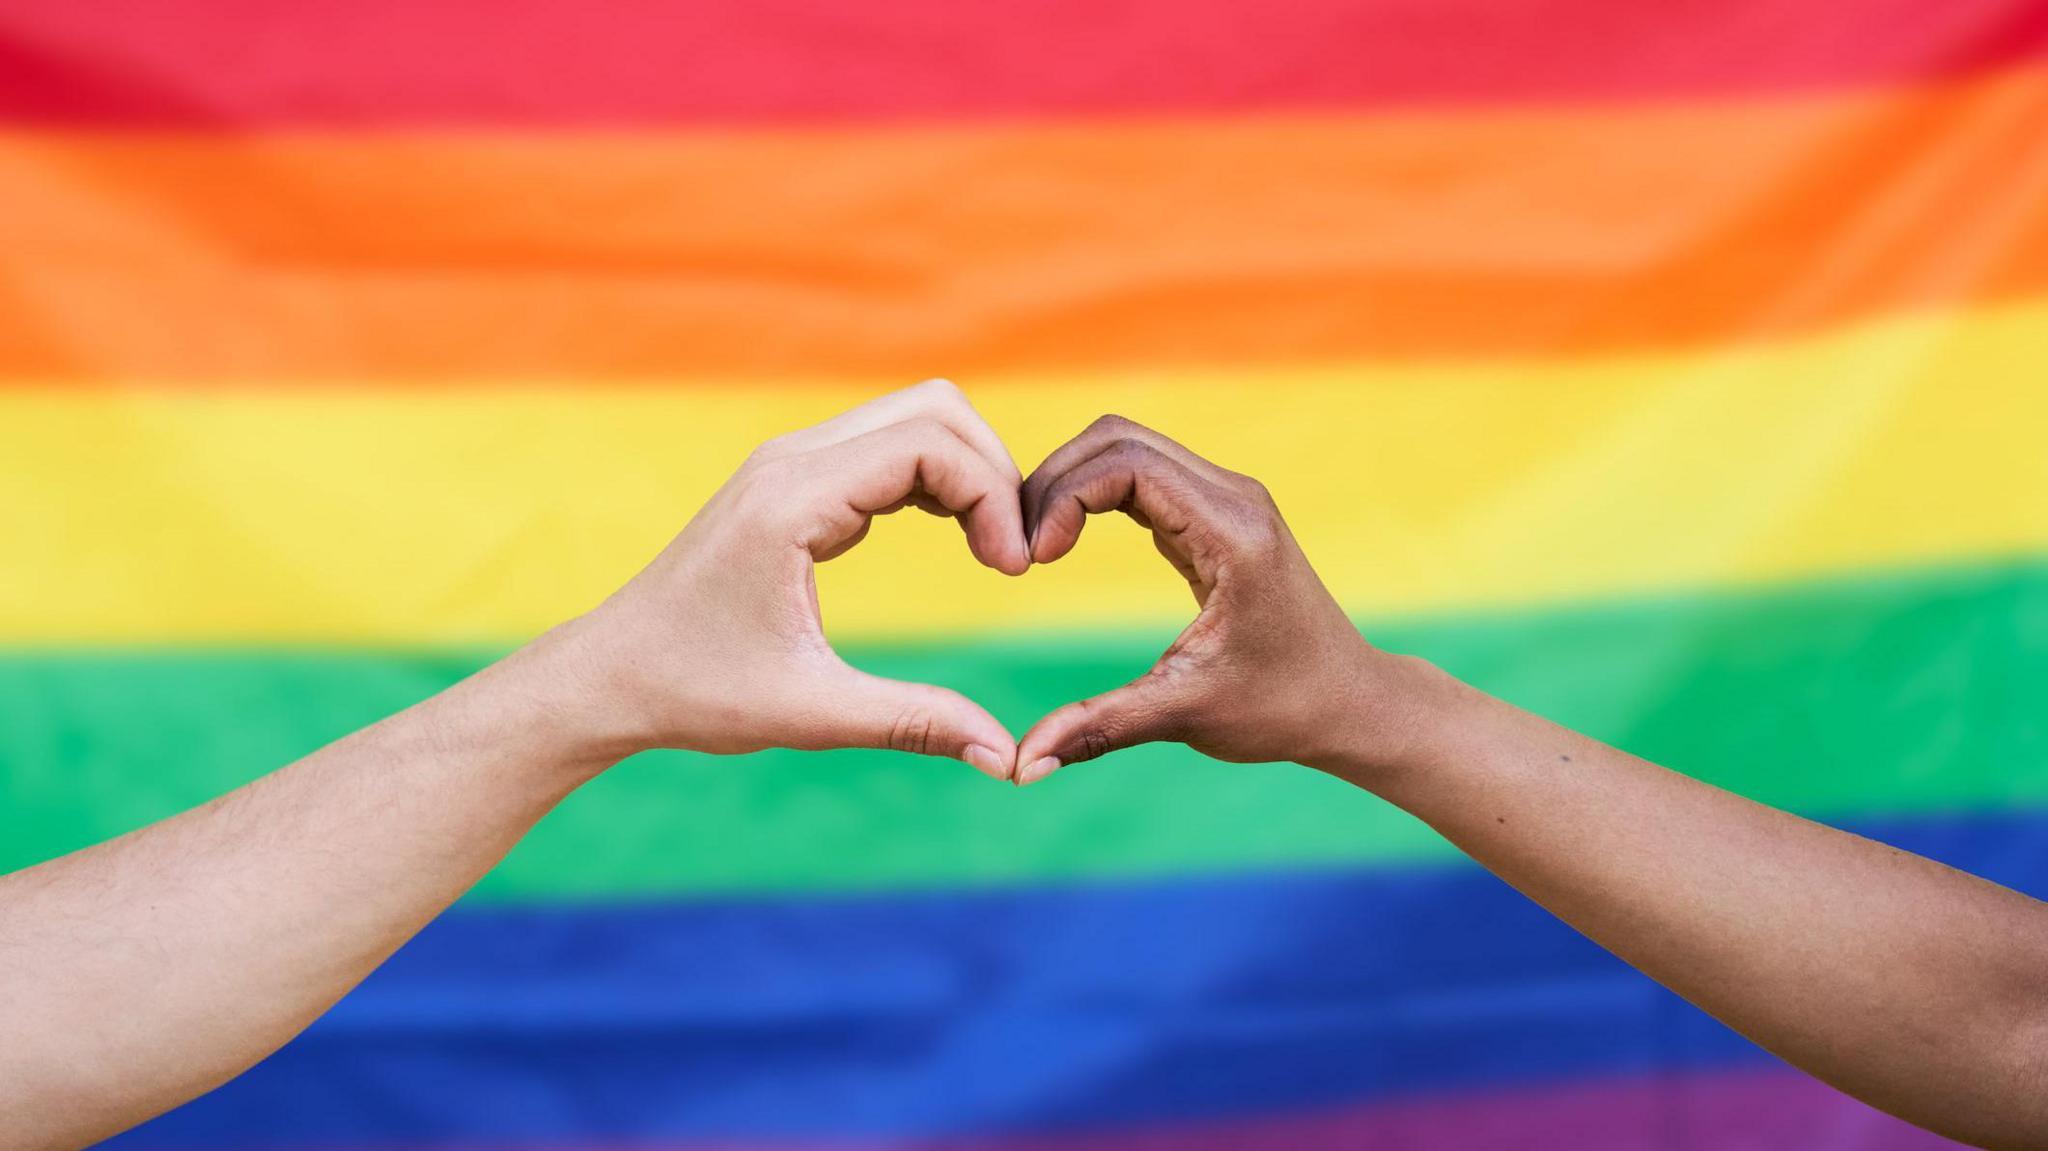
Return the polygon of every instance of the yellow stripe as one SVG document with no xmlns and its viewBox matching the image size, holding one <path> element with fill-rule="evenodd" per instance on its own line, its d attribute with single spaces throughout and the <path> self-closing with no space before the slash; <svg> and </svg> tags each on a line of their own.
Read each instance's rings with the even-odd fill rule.
<svg viewBox="0 0 2048 1151">
<path fill-rule="evenodd" d="M 1228 465 L 1266 478 L 1323 574 L 1351 608 L 1372 612 L 1487 605 L 1777 578 L 1845 568 L 1992 555 L 2048 547 L 2047 302 L 1881 323 L 1796 343 L 1713 353 L 1540 363 L 1386 366 L 963 381 L 1027 467 L 1095 414 L 1112 409 L 1153 424 Z M 831 414 L 869 393 L 846 385 L 765 389 L 697 383 L 672 389 L 85 391 L 21 386 L 0 396 L 0 643 L 298 640 L 381 642 L 500 640 L 528 635 L 594 602 L 648 559 L 759 438 Z M 1070 560 L 1015 581 L 973 568 L 951 527 L 908 512 L 823 573 L 821 592 L 834 635 L 873 637 L 1148 622 L 1187 614 L 1185 592 L 1135 528 L 1099 523 Z"/>
</svg>

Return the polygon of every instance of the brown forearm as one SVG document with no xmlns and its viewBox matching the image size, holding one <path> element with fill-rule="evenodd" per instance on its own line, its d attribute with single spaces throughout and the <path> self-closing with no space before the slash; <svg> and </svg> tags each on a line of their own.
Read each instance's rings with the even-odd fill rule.
<svg viewBox="0 0 2048 1151">
<path fill-rule="evenodd" d="M 1945 1133 L 1991 1144 L 2038 1145 L 2048 1137 L 2048 1083 L 2041 1079 L 2048 1003 L 2048 908 L 2016 893 L 1916 856 L 1760 805 L 1623 753 L 1483 695 L 1414 660 L 1376 665 L 1374 675 L 1402 682 L 1403 708 L 1379 712 L 1367 747 L 1399 751 L 1319 764 L 1420 816 L 1479 862 L 1608 949 L 1792 1063 L 1873 1104 Z M 1397 715 L 1396 740 L 1384 727 Z"/>
</svg>

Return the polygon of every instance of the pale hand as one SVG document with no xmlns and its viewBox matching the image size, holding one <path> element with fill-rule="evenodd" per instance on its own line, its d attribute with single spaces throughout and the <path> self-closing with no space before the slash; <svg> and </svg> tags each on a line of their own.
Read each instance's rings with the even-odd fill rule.
<svg viewBox="0 0 2048 1151">
<path fill-rule="evenodd" d="M 654 746 L 733 754 L 767 748 L 884 748 L 957 758 L 998 779 L 1010 778 L 1016 744 L 1006 728 L 975 703 L 947 689 L 880 678 L 851 668 L 828 645 L 821 623 L 813 568 L 860 543 L 875 516 L 912 506 L 959 520 L 972 553 L 984 565 L 1017 576 L 1030 566 L 1018 497 L 1020 474 L 998 437 L 953 384 L 935 380 L 875 400 L 840 416 L 763 444 L 647 568 L 592 612 L 546 638 L 604 705 L 607 730 L 620 754 Z"/>
</svg>

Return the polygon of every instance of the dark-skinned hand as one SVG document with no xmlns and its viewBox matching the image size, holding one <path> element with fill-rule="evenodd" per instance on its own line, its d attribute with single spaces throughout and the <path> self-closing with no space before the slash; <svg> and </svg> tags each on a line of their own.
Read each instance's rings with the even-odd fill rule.
<svg viewBox="0 0 2048 1151">
<path fill-rule="evenodd" d="M 1326 768 L 1355 762 L 1362 735 L 1370 746 L 1400 739 L 1404 696 L 1396 685 L 1408 662 L 1367 645 L 1314 571 L 1262 484 L 1211 462 L 1155 431 L 1117 416 L 1104 416 L 1049 456 L 1024 483 L 1021 497 L 1033 563 L 1054 563 L 1073 549 L 1090 515 L 1118 510 L 1149 530 L 1160 553 L 1188 583 L 1200 611 L 1146 675 L 1109 693 L 1061 707 L 1035 724 L 1019 743 L 1017 783 L 1034 783 L 1060 767 L 1148 741 L 1178 741 L 1214 758 L 1237 762 L 1291 760 Z"/>
</svg>

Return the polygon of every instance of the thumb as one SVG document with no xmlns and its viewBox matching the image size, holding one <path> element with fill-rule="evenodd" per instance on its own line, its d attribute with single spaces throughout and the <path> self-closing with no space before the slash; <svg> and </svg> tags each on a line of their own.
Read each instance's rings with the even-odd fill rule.
<svg viewBox="0 0 2048 1151">
<path fill-rule="evenodd" d="M 1039 720 L 1026 734 L 1018 746 L 1016 780 L 1019 785 L 1036 782 L 1064 765 L 1097 758 L 1110 752 L 1143 743 L 1179 739 L 1184 728 L 1184 708 L 1166 679 L 1156 672 L 1099 696 L 1065 705 Z"/>
<path fill-rule="evenodd" d="M 1010 732 L 982 707 L 957 692 L 931 685 L 882 678 L 848 667 L 826 692 L 830 701 L 820 729 L 821 746 L 889 749 L 958 759 L 999 780 L 1011 779 L 1017 746 Z"/>
</svg>

